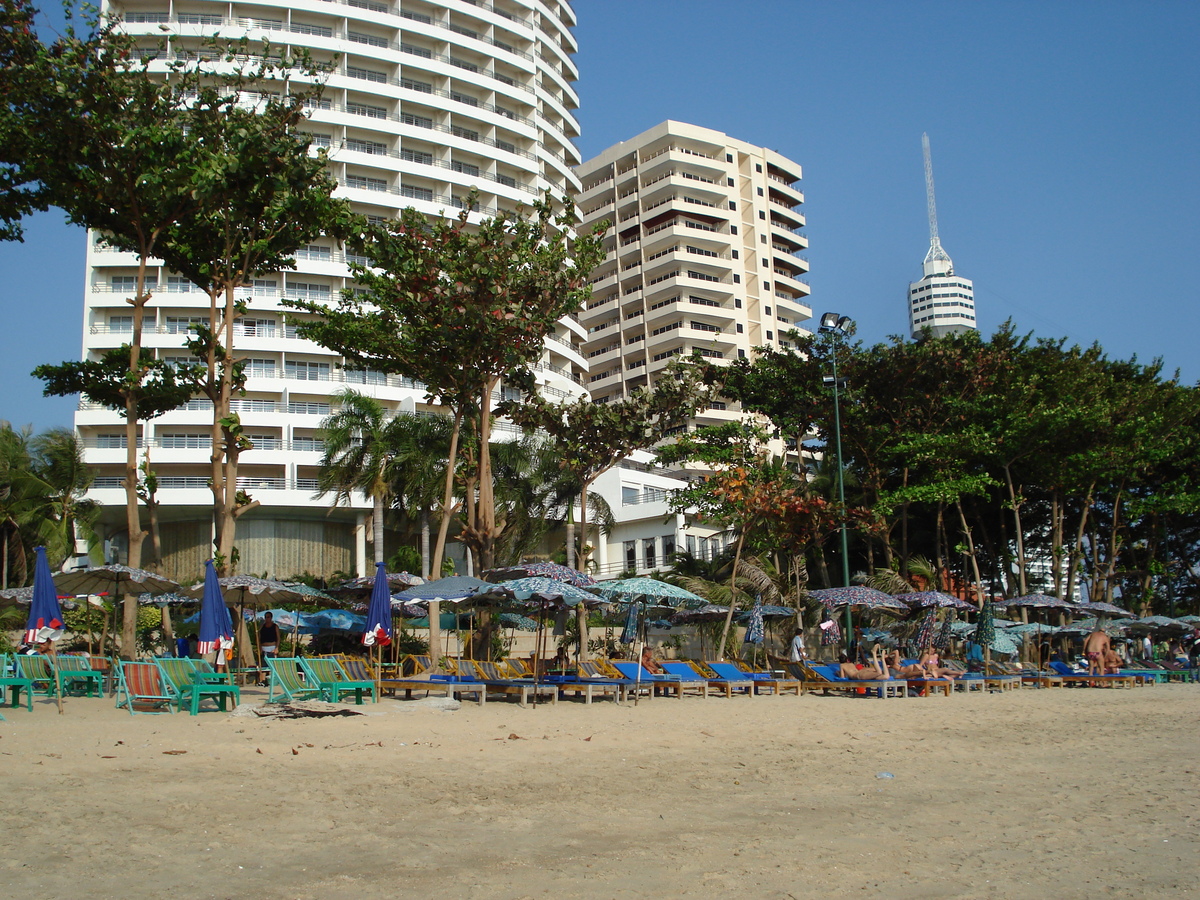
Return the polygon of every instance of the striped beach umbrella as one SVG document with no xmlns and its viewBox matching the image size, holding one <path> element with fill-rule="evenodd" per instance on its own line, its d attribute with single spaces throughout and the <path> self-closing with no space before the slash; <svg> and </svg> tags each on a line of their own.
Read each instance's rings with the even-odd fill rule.
<svg viewBox="0 0 1200 900">
<path fill-rule="evenodd" d="M 30 608 L 26 626 L 25 637 L 26 643 L 34 645 L 57 640 L 62 637 L 64 625 L 53 578 L 47 559 L 45 547 L 37 546 L 34 579 Z"/>
<path fill-rule="evenodd" d="M 765 632 L 763 614 L 763 605 L 760 597 L 756 597 L 755 603 L 751 611 L 745 634 L 744 643 L 761 644 L 765 641 Z"/>
<path fill-rule="evenodd" d="M 221 649 L 232 647 L 233 633 L 232 622 L 212 560 L 206 560 L 206 572 L 201 602 L 197 652 L 202 655 Z M 224 662 L 219 656 L 218 663 Z"/>
<path fill-rule="evenodd" d="M 367 647 L 376 646 L 382 647 L 391 645 L 393 630 L 390 586 L 384 562 L 377 562 L 376 576 L 366 617 L 366 625 L 361 642 Z"/>
</svg>

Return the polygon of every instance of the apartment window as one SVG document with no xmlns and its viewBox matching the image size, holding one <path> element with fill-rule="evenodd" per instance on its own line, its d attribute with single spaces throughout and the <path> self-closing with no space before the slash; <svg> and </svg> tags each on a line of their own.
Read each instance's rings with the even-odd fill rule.
<svg viewBox="0 0 1200 900">
<path fill-rule="evenodd" d="M 137 278 L 133 275 L 125 276 L 112 276 L 110 282 L 113 292 L 127 292 L 132 293 L 136 291 L 136 286 Z M 151 275 L 146 275 L 144 282 L 144 286 L 147 291 L 153 291 L 157 286 L 157 276 Z"/>
<path fill-rule="evenodd" d="M 473 96 L 470 95 L 452 91 L 451 94 L 451 99 L 456 101 L 476 108 L 479 104 L 479 100 Z"/>
<path fill-rule="evenodd" d="M 409 185 L 402 185 L 400 189 L 401 196 L 411 199 L 415 199 L 427 201 L 433 201 L 434 197 L 434 192 L 430 189 L 414 187 Z"/>
<path fill-rule="evenodd" d="M 127 448 L 127 436 L 124 434 L 101 434 L 96 436 L 95 441 L 95 446 L 99 449 L 123 449 Z"/>
<path fill-rule="evenodd" d="M 429 49 L 406 43 L 402 43 L 400 48 L 402 52 L 428 59 L 432 59 L 433 54 Z"/>
<path fill-rule="evenodd" d="M 469 175 L 474 177 L 478 177 L 480 173 L 479 167 L 471 164 L 455 161 L 449 166 L 453 171 Z"/>
<path fill-rule="evenodd" d="M 381 119 L 387 119 L 387 108 L 355 102 L 348 102 L 346 107 L 348 113 Z"/>
<path fill-rule="evenodd" d="M 434 160 L 432 153 L 422 151 L 402 149 L 399 155 L 402 160 L 428 165 L 432 165 Z"/>
<path fill-rule="evenodd" d="M 319 381 L 330 381 L 331 367 L 330 363 L 313 362 L 288 362 L 285 367 L 286 377 L 298 380 Z"/>
<path fill-rule="evenodd" d="M 743 305 L 741 298 L 735 298 L 735 308 L 741 309 Z"/>
<path fill-rule="evenodd" d="M 760 244 L 761 244 L 765 245 L 767 243 L 766 236 L 761 234 L 760 239 Z"/>
<path fill-rule="evenodd" d="M 499 174 L 495 176 L 495 180 L 499 183 L 511 187 L 515 188 L 517 185 L 516 179 L 506 175 Z"/>
<path fill-rule="evenodd" d="M 768 330 L 767 332 L 766 330 L 766 338 L 769 342 L 770 341 L 774 339 L 774 336 L 772 331 Z"/>
<path fill-rule="evenodd" d="M 731 210 L 736 210 L 736 202 L 734 201 L 729 201 L 728 204 L 728 208 Z"/>
<path fill-rule="evenodd" d="M 349 150 L 374 155 L 387 155 L 387 147 L 386 143 L 356 139 L 347 139 L 345 146 Z"/>
<path fill-rule="evenodd" d="M 762 165 L 760 164 L 756 164 L 755 168 L 757 173 L 761 174 L 763 172 Z"/>
<path fill-rule="evenodd" d="M 295 255 L 299 259 L 304 259 L 327 262 L 332 261 L 332 248 L 320 245 L 310 244 L 297 250 Z"/>
<path fill-rule="evenodd" d="M 646 568 L 654 568 L 656 565 L 656 539 L 652 537 L 643 540 L 644 561 Z"/>
<path fill-rule="evenodd" d="M 272 359 L 252 359 L 246 360 L 245 369 L 247 377 L 253 377 L 276 378 L 276 362 Z"/>
<path fill-rule="evenodd" d="M 764 193 L 763 188 L 760 187 L 756 189 L 758 197 L 759 196 L 764 196 Z"/>
<path fill-rule="evenodd" d="M 168 276 L 166 289 L 168 293 L 184 293 L 191 292 L 193 285 L 186 277 L 180 276 Z"/>
<path fill-rule="evenodd" d="M 675 543 L 675 536 L 673 535 L 664 535 L 662 538 L 663 553 L 664 563 L 669 562 L 675 554 L 676 550 Z"/>
<path fill-rule="evenodd" d="M 329 300 L 331 291 L 329 285 L 314 283 L 292 282 L 288 285 L 287 294 L 295 298 L 304 299 Z"/>
<path fill-rule="evenodd" d="M 696 553 L 696 540 L 695 536 L 690 534 L 686 536 L 686 552 L 694 557 Z"/>
<path fill-rule="evenodd" d="M 350 41 L 373 46 L 386 48 L 389 44 L 388 40 L 382 37 L 351 31 L 346 35 Z"/>
<path fill-rule="evenodd" d="M 763 282 L 763 290 L 767 292 L 771 291 L 771 282 Z"/>
<path fill-rule="evenodd" d="M 733 260 L 734 259 L 739 259 L 739 251 L 735 249 L 731 251 Z"/>
<path fill-rule="evenodd" d="M 772 307 L 768 306 L 765 306 L 764 309 L 765 315 L 769 317 L 770 316 L 772 315 Z"/>
<path fill-rule="evenodd" d="M 760 210 L 758 213 L 758 218 L 761 220 L 765 220 L 766 216 L 765 212 Z"/>
<path fill-rule="evenodd" d="M 512 153 L 516 153 L 517 151 L 515 144 L 505 141 L 497 139 L 495 142 L 495 146 L 499 149 Z"/>
<path fill-rule="evenodd" d="M 637 504 L 639 497 L 639 491 L 637 487 L 624 485 L 622 487 L 622 504 L 626 505 Z"/>
<path fill-rule="evenodd" d="M 637 556 L 636 541 L 631 540 L 624 542 L 626 568 L 630 570 L 636 570 L 637 566 Z"/>
<path fill-rule="evenodd" d="M 745 359 L 746 357 L 746 351 L 742 349 L 738 349 L 738 358 L 741 359 Z"/>
<path fill-rule="evenodd" d="M 761 258 L 761 263 L 763 267 L 765 267 L 769 268 L 770 266 L 769 260 L 766 258 Z"/>
<path fill-rule="evenodd" d="M 132 332 L 133 328 L 133 316 L 108 316 L 107 327 L 109 332 L 124 333 Z"/>
<path fill-rule="evenodd" d="M 402 124 L 428 129 L 432 129 L 434 125 L 432 118 L 428 117 L 420 116 L 409 113 L 401 113 L 400 120 Z"/>
<path fill-rule="evenodd" d="M 733 276 L 733 280 L 734 284 L 741 283 L 741 278 L 739 274 L 734 274 Z"/>
<path fill-rule="evenodd" d="M 211 435 L 198 433 L 168 433 L 160 436 L 158 440 L 159 446 L 164 449 L 206 449 L 211 448 Z"/>
<path fill-rule="evenodd" d="M 347 187 L 384 192 L 388 191 L 388 182 L 384 179 L 353 175 L 347 175 L 346 182 Z"/>
<path fill-rule="evenodd" d="M 274 293 L 277 287 L 277 281 L 272 279 L 253 279 L 253 290 L 255 294 L 266 293 Z"/>
<path fill-rule="evenodd" d="M 451 127 L 451 133 L 459 137 L 474 141 L 479 141 L 480 137 L 479 132 L 461 126 L 455 125 Z"/>
<path fill-rule="evenodd" d="M 735 186 L 735 181 L 734 179 L 730 177 L 731 178 L 727 178 L 727 186 Z"/>
<path fill-rule="evenodd" d="M 740 334 L 744 332 L 743 324 L 737 322 L 736 327 L 736 333 Z"/>
<path fill-rule="evenodd" d="M 268 336 L 273 337 L 276 332 L 276 322 L 270 319 L 244 318 L 239 321 L 242 332 L 245 336 Z"/>
<path fill-rule="evenodd" d="M 376 83 L 386 84 L 388 79 L 386 73 L 354 66 L 347 66 L 347 75 L 352 78 L 370 81 Z"/>
<path fill-rule="evenodd" d="M 167 316 L 165 322 L 166 333 L 173 334 L 188 333 L 196 330 L 196 326 L 208 322 L 206 317 L 193 316 L 189 317 Z"/>
</svg>

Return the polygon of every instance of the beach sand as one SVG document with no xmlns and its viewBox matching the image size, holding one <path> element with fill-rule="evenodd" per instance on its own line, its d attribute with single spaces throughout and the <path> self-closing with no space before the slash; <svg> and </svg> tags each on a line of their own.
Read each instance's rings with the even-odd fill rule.
<svg viewBox="0 0 1200 900">
<path fill-rule="evenodd" d="M 1126 689 L 1063 689 L 881 701 L 855 697 L 661 698 L 637 706 L 569 701 L 527 709 L 502 701 L 447 712 L 386 699 L 355 717 L 284 720 L 218 714 L 131 717 L 108 700 L 68 699 L 64 716 L 40 697 L 33 712 L 8 709 L 0 730 L 0 898 L 515 898 L 756 897 L 1044 898 L 1178 896 L 1192 894 L 1200 869 L 1197 733 L 1200 684 Z M 255 703 L 265 693 L 249 688 L 242 699 Z"/>
</svg>

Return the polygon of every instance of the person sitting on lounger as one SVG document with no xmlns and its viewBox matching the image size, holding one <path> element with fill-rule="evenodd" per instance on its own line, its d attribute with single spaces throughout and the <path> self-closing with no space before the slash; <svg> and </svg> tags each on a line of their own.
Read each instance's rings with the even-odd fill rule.
<svg viewBox="0 0 1200 900">
<path fill-rule="evenodd" d="M 660 674 L 666 674 L 661 665 L 654 659 L 652 651 L 649 645 L 644 646 L 641 658 L 641 664 L 645 670 L 651 674 L 659 675 Z"/>
<path fill-rule="evenodd" d="M 926 674 L 924 668 L 917 663 L 905 665 L 899 651 L 900 650 L 893 650 L 886 660 L 890 670 L 895 673 L 898 677 L 920 679 L 924 678 Z"/>
<path fill-rule="evenodd" d="M 959 674 L 940 666 L 940 659 L 937 653 L 931 646 L 927 646 L 921 656 L 920 663 L 928 678 L 953 681 Z"/>
<path fill-rule="evenodd" d="M 1122 664 L 1122 660 L 1116 652 L 1110 648 L 1105 652 L 1103 660 L 1103 670 L 1104 674 L 1120 674 Z"/>
<path fill-rule="evenodd" d="M 855 664 L 850 662 L 848 656 L 844 653 L 839 655 L 838 674 L 847 679 L 864 681 L 885 680 L 891 678 L 886 660 L 882 658 L 878 649 L 876 647 L 872 664 L 861 669 Z"/>
</svg>

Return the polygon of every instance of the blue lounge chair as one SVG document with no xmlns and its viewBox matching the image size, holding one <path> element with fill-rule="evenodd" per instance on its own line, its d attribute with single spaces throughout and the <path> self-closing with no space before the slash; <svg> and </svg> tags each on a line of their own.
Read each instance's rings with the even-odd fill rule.
<svg viewBox="0 0 1200 900">
<path fill-rule="evenodd" d="M 791 663 L 804 677 L 804 686 L 806 690 L 820 690 L 827 693 L 831 690 L 858 693 L 861 687 L 864 694 L 884 699 L 899 696 L 907 696 L 907 681 L 893 678 L 868 680 L 846 679 L 832 666 L 802 662 Z M 950 682 L 940 682 L 945 688 L 948 695 Z"/>
<path fill-rule="evenodd" d="M 1075 685 L 1086 684 L 1092 686 L 1099 684 L 1110 684 L 1116 687 L 1134 687 L 1136 680 L 1133 676 L 1121 674 L 1099 675 L 1090 675 L 1085 672 L 1077 672 L 1065 663 L 1058 661 L 1051 661 L 1048 666 L 1063 679 L 1064 684 Z"/>
<path fill-rule="evenodd" d="M 665 675 L 650 673 L 638 662 L 613 661 L 612 665 L 622 676 L 635 684 L 646 686 L 651 694 L 657 689 L 661 689 L 669 693 L 673 692 L 676 697 L 682 698 L 683 685 L 679 676 L 667 674 Z"/>
<path fill-rule="evenodd" d="M 793 690 L 798 697 L 802 693 L 803 684 L 800 680 L 780 678 L 771 673 L 761 672 L 746 672 L 735 664 L 716 661 L 706 661 L 705 666 L 719 678 L 730 683 L 737 683 L 749 678 L 755 694 L 764 693 L 764 689 L 769 688 L 771 693 L 778 696 L 785 690 Z"/>
</svg>

